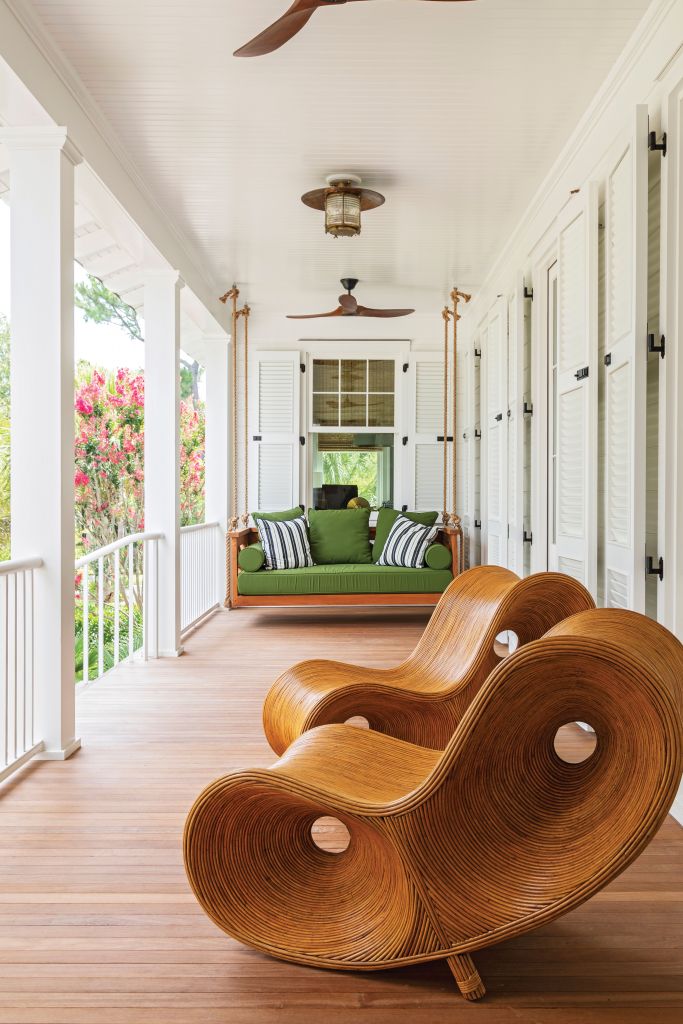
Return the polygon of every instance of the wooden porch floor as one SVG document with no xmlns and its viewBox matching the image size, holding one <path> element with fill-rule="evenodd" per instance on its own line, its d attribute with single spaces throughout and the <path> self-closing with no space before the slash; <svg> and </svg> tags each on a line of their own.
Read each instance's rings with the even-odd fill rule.
<svg viewBox="0 0 683 1024">
<path fill-rule="evenodd" d="M 81 750 L 69 763 L 32 763 L 0 792 L 0 1024 L 298 1024 L 302 1022 L 393 1024 L 478 1021 L 484 1024 L 679 1024 L 683 1018 L 683 830 L 670 818 L 653 844 L 631 869 L 591 903 L 543 930 L 479 954 L 476 959 L 489 992 L 482 1004 L 467 1004 L 458 996 L 445 963 L 375 974 L 323 972 L 280 963 L 238 945 L 218 931 L 198 907 L 186 883 L 181 859 L 181 835 L 186 811 L 202 787 L 229 769 L 267 764 L 273 759 L 260 730 L 261 702 L 270 683 L 284 666 L 307 656 L 348 657 L 378 665 L 394 663 L 410 650 L 426 621 L 423 613 L 220 613 L 190 640 L 185 658 L 121 668 L 79 697 Z M 569 749 L 583 742 L 578 729 L 565 737 Z"/>
</svg>

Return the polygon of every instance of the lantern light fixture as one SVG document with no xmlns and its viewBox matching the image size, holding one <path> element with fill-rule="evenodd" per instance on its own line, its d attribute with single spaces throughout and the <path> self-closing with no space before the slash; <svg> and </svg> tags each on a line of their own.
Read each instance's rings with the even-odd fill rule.
<svg viewBox="0 0 683 1024">
<path fill-rule="evenodd" d="M 323 211 L 325 215 L 325 232 L 335 237 L 355 237 L 361 234 L 361 213 L 376 208 L 385 203 L 385 197 L 378 193 L 362 187 L 362 180 L 359 176 L 349 173 L 337 173 L 327 176 L 327 188 L 317 189 L 302 195 L 302 202 L 313 209 Z"/>
</svg>

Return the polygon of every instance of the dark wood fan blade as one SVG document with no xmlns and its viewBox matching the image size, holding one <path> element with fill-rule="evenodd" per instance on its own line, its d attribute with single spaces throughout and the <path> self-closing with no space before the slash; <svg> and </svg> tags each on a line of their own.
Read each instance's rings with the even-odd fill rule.
<svg viewBox="0 0 683 1024">
<path fill-rule="evenodd" d="M 279 48 L 287 42 L 304 27 L 317 8 L 335 6 L 349 2 L 359 2 L 359 0 L 296 0 L 283 16 L 245 45 L 234 52 L 235 57 L 253 57 L 268 54 Z M 463 0 L 441 0 L 441 2 L 463 2 Z"/>
<path fill-rule="evenodd" d="M 297 315 L 287 315 L 287 319 L 308 319 L 323 318 L 336 317 L 344 315 L 344 310 L 340 307 L 331 312 L 319 314 Z"/>
<path fill-rule="evenodd" d="M 253 57 L 267 54 L 279 48 L 287 42 L 303 28 L 320 5 L 324 7 L 324 0 L 297 0 L 283 16 L 242 47 L 235 51 L 234 56 L 239 57 Z"/>
<path fill-rule="evenodd" d="M 356 315 L 358 307 L 357 301 L 351 294 L 344 294 L 339 297 L 339 302 L 341 307 L 346 315 Z"/>
<path fill-rule="evenodd" d="M 388 309 L 384 310 L 368 308 L 369 307 L 359 306 L 356 315 L 364 317 L 383 318 L 393 318 L 406 316 L 414 313 L 415 309 Z"/>
</svg>

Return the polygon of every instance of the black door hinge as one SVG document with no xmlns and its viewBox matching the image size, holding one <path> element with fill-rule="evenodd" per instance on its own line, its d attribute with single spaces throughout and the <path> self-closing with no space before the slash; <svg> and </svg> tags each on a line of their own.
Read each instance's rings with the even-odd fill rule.
<svg viewBox="0 0 683 1024">
<path fill-rule="evenodd" d="M 300 444 L 301 446 L 305 446 L 306 444 L 306 437 L 304 436 L 300 436 Z"/>
<path fill-rule="evenodd" d="M 534 295 L 533 288 L 529 289 L 525 283 L 523 293 L 523 298 L 528 299 L 533 301 Z"/>
<path fill-rule="evenodd" d="M 481 358 L 482 354 L 482 351 L 475 348 L 474 351 L 474 357 L 477 358 Z"/>
<path fill-rule="evenodd" d="M 580 381 L 585 379 L 589 377 L 589 367 L 583 367 L 574 374 L 575 378 Z"/>
<path fill-rule="evenodd" d="M 475 519 L 474 523 L 475 529 L 481 529 L 482 525 L 481 520 L 477 520 Z"/>
<path fill-rule="evenodd" d="M 402 443 L 404 447 L 408 445 L 409 438 L 406 436 L 405 435 L 402 439 Z"/>
<path fill-rule="evenodd" d="M 533 405 L 529 405 L 525 399 L 523 406 L 523 415 L 533 416 Z"/>
<path fill-rule="evenodd" d="M 304 363 L 300 363 L 300 369 L 301 373 L 306 373 L 306 364 Z"/>
<path fill-rule="evenodd" d="M 444 436 L 442 435 L 437 437 L 437 442 L 442 443 L 444 442 Z M 453 441 L 453 437 L 448 435 L 447 439 L 448 443 Z"/>
<path fill-rule="evenodd" d="M 606 366 L 610 366 L 612 361 L 612 357 L 611 353 L 607 353 L 604 358 L 604 365 Z"/>
<path fill-rule="evenodd" d="M 475 429 L 474 434 L 475 439 L 481 439 L 481 437 L 482 435 L 480 430 Z"/>
<path fill-rule="evenodd" d="M 650 152 L 662 152 L 662 156 L 666 158 L 667 152 L 667 132 L 663 133 L 661 142 L 657 143 L 657 135 L 656 131 L 649 131 L 648 146 Z"/>
<path fill-rule="evenodd" d="M 666 340 L 664 335 L 661 335 L 660 343 L 658 346 L 655 342 L 655 334 L 648 334 L 648 353 L 651 354 L 658 353 L 662 359 L 665 358 L 665 350 Z"/>
<path fill-rule="evenodd" d="M 533 544 L 533 533 L 528 533 L 525 529 L 523 532 L 523 543 Z"/>
<path fill-rule="evenodd" d="M 655 567 L 653 558 L 649 555 L 646 559 L 646 576 L 657 576 L 661 582 L 664 578 L 664 560 L 660 557 L 658 561 L 658 565 Z"/>
<path fill-rule="evenodd" d="M 253 442 L 258 442 L 262 441 L 262 436 L 261 435 L 257 435 L 253 436 Z"/>
</svg>

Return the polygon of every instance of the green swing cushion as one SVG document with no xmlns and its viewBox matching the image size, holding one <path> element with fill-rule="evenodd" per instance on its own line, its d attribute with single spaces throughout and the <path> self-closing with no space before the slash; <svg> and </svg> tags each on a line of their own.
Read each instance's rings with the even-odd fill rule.
<svg viewBox="0 0 683 1024">
<path fill-rule="evenodd" d="M 258 572 L 262 568 L 265 563 L 265 555 L 262 543 L 258 542 L 241 549 L 238 555 L 238 565 L 241 571 L 252 573 Z"/>
<path fill-rule="evenodd" d="M 370 509 L 357 509 L 323 510 L 309 509 L 309 536 L 312 556 L 316 565 L 367 564 L 372 562 L 369 532 Z"/>
</svg>

